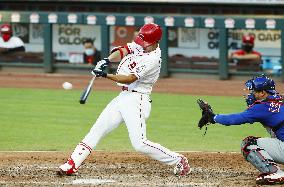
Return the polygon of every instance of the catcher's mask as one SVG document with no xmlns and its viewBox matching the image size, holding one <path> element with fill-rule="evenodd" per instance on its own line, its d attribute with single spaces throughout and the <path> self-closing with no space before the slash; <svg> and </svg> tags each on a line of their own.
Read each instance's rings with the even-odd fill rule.
<svg viewBox="0 0 284 187">
<path fill-rule="evenodd" d="M 275 89 L 275 82 L 271 79 L 264 75 L 261 75 L 249 80 L 245 83 L 246 88 L 253 91 L 265 91 L 272 95 L 276 94 L 278 92 Z"/>
<path fill-rule="evenodd" d="M 141 28 L 137 36 L 135 37 L 134 42 L 143 47 L 144 49 L 160 41 L 162 36 L 162 30 L 160 26 L 156 24 L 152 23 L 148 23 L 150 24 L 146 24 L 142 27 Z"/>
</svg>

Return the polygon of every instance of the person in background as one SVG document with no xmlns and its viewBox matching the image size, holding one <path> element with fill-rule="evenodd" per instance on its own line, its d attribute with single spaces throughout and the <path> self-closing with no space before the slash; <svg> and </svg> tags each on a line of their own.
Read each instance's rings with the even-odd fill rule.
<svg viewBox="0 0 284 187">
<path fill-rule="evenodd" d="M 17 52 L 22 51 L 20 52 L 25 52 L 25 49 L 23 41 L 18 37 L 14 36 L 13 35 L 12 29 L 10 24 L 3 24 L 2 26 L 1 24 L 0 31 L 1 35 L 0 40 L 0 54 L 8 54 L 13 52 Z"/>
<path fill-rule="evenodd" d="M 87 39 L 83 42 L 84 48 L 84 63 L 92 65 L 96 65 L 97 63 L 97 62 L 101 60 L 101 54 L 99 50 L 94 46 L 93 40 L 88 38 L 89 39 Z"/>
<path fill-rule="evenodd" d="M 255 39 L 253 35 L 243 35 L 242 40 L 242 49 L 236 51 L 232 53 L 231 53 L 230 57 L 233 61 L 235 60 L 239 60 L 252 61 L 257 62 L 261 61 L 261 53 L 257 52 L 258 51 L 253 50 L 254 46 L 254 41 Z"/>
</svg>

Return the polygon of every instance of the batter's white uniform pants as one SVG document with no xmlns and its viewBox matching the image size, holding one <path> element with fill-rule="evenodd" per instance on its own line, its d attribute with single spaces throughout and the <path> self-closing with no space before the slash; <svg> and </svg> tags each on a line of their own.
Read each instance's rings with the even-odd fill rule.
<svg viewBox="0 0 284 187">
<path fill-rule="evenodd" d="M 150 99 L 149 95 L 136 92 L 124 91 L 111 101 L 103 111 L 89 132 L 82 141 L 84 143 L 88 145 L 92 149 L 94 149 L 101 139 L 107 134 L 116 128 L 122 123 L 125 122 L 128 132 L 131 143 L 135 150 L 139 152 L 143 153 L 163 163 L 170 165 L 175 164 L 180 161 L 181 155 L 177 153 L 173 152 L 159 144 L 147 140 L 146 133 L 146 121 L 150 115 L 151 107 Z"/>
</svg>

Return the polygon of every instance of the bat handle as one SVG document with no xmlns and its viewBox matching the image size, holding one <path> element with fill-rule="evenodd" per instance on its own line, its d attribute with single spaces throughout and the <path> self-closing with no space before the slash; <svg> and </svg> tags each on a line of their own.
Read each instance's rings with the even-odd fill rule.
<svg viewBox="0 0 284 187">
<path fill-rule="evenodd" d="M 96 75 L 94 75 L 91 80 L 92 83 L 96 78 Z"/>
</svg>

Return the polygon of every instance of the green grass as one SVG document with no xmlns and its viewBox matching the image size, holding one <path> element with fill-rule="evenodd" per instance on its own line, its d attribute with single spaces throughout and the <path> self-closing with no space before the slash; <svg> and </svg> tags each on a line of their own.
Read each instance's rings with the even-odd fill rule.
<svg viewBox="0 0 284 187">
<path fill-rule="evenodd" d="M 80 105 L 78 100 L 82 91 L 76 90 L 70 90 L 24 89 L 16 89 L 0 88 L 0 151 L 21 150 L 42 150 L 71 151 L 86 134 L 92 126 L 96 119 L 108 102 L 118 94 L 117 92 L 105 92 L 93 91 L 90 96 L 86 105 Z M 196 98 L 202 98 L 209 102 L 213 107 L 216 113 L 230 113 L 242 111 L 246 108 L 244 101 L 241 97 L 200 96 L 165 94 L 159 94 L 155 93 L 151 95 L 153 100 L 151 115 L 147 123 L 147 136 L 149 140 L 159 143 L 170 149 L 180 151 L 239 151 L 240 141 L 248 135 L 263 136 L 267 136 L 264 128 L 259 125 L 247 125 L 226 127 L 221 125 L 215 125 L 209 126 L 206 136 L 203 136 L 204 130 L 197 129 L 197 122 L 201 115 L 196 103 Z M 121 125 L 102 140 L 96 148 L 100 150 L 117 151 L 130 151 L 134 150 L 129 142 L 127 130 L 124 125 Z"/>
</svg>

